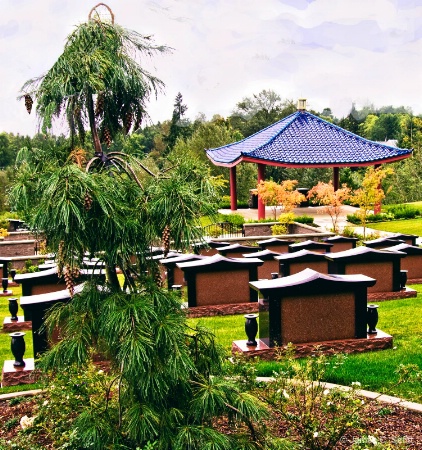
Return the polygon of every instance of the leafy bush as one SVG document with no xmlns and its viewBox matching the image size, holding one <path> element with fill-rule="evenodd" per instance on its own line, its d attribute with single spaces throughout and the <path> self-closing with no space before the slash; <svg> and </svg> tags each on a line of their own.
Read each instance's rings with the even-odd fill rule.
<svg viewBox="0 0 422 450">
<path fill-rule="evenodd" d="M 294 221 L 299 223 L 306 224 L 310 225 L 314 223 L 314 218 L 310 216 L 304 215 L 300 216 L 295 217 Z"/>
<path fill-rule="evenodd" d="M 355 213 L 353 214 L 348 214 L 347 217 L 347 221 L 355 225 L 360 225 L 361 223 L 361 218 Z"/>
<path fill-rule="evenodd" d="M 389 213 L 380 213 L 378 214 L 368 214 L 366 220 L 366 222 L 381 222 L 395 219 L 393 215 Z M 357 225 L 361 225 L 362 221 L 360 215 L 357 213 L 353 214 L 348 214 L 347 217 L 347 221 L 353 224 Z"/>
<path fill-rule="evenodd" d="M 0 214 L 0 228 L 5 228 L 7 229 L 9 225 L 9 223 L 8 219 L 17 219 L 19 218 L 17 214 L 18 213 L 10 212 L 5 212 Z"/>
<path fill-rule="evenodd" d="M 289 224 L 294 222 L 296 215 L 292 212 L 281 213 L 278 219 L 278 223 L 279 222 L 282 224 Z"/>
<path fill-rule="evenodd" d="M 248 220 L 244 223 L 268 223 L 277 222 L 272 218 L 264 218 L 266 219 L 253 220 L 255 219 Z"/>
<path fill-rule="evenodd" d="M 397 219 L 412 219 L 418 216 L 422 216 L 422 210 L 412 205 L 402 204 L 394 205 L 386 206 L 385 209 L 388 213 L 392 215 Z"/>
<path fill-rule="evenodd" d="M 218 209 L 230 209 L 231 207 L 230 197 L 228 196 L 223 196 L 223 197 L 219 203 L 218 204 Z M 239 201 L 238 199 L 237 203 L 237 207 L 241 209 L 248 209 L 249 207 L 248 202 L 246 201 Z"/>
<path fill-rule="evenodd" d="M 32 273 L 40 271 L 37 265 L 33 265 L 31 260 L 29 259 L 25 261 L 25 266 L 21 273 Z"/>
<path fill-rule="evenodd" d="M 234 225 L 239 228 L 245 223 L 245 219 L 242 215 L 238 214 L 220 214 L 218 219 L 222 222 L 228 222 Z"/>
<path fill-rule="evenodd" d="M 394 218 L 394 216 L 390 214 L 386 213 L 379 213 L 377 214 L 368 214 L 367 217 L 367 222 L 381 222 L 391 220 L 395 219 Z"/>
<path fill-rule="evenodd" d="M 287 224 L 276 224 L 278 225 L 274 225 L 271 227 L 272 235 L 282 235 L 287 234 L 288 230 Z"/>
</svg>

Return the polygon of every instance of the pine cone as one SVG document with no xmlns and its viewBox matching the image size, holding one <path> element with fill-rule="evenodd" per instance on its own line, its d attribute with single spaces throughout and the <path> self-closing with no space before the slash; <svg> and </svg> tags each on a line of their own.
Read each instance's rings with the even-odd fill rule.
<svg viewBox="0 0 422 450">
<path fill-rule="evenodd" d="M 87 192 L 85 193 L 84 202 L 84 207 L 85 211 L 89 211 L 91 209 L 93 201 L 91 195 Z"/>
<path fill-rule="evenodd" d="M 64 257 L 64 243 L 62 240 L 59 244 L 58 252 L 57 256 L 58 274 L 61 275 L 63 271 Z"/>
<path fill-rule="evenodd" d="M 66 269 L 66 270 L 64 274 L 65 284 L 66 282 L 66 287 L 71 297 L 73 297 L 74 293 L 74 288 L 75 284 L 73 274 L 73 269 L 71 269 L 67 264 Z"/>
<path fill-rule="evenodd" d="M 95 113 L 95 117 L 98 117 L 102 115 L 104 111 L 104 104 L 105 102 L 104 95 L 103 93 L 99 93 L 97 97 L 97 100 L 94 115 Z"/>
<path fill-rule="evenodd" d="M 109 149 L 112 143 L 112 139 L 110 131 L 108 127 L 105 127 L 103 133 L 103 141 Z"/>
<path fill-rule="evenodd" d="M 158 287 L 162 287 L 163 281 L 158 265 L 154 265 L 153 269 L 154 279 L 155 282 Z"/>
<path fill-rule="evenodd" d="M 129 111 L 125 114 L 124 121 L 125 133 L 128 134 L 131 128 L 133 120 L 133 113 L 130 111 Z"/>
<path fill-rule="evenodd" d="M 162 235 L 162 239 L 164 251 L 164 257 L 166 257 L 170 250 L 170 229 L 169 225 L 166 225 L 163 231 Z"/>
<path fill-rule="evenodd" d="M 27 93 L 24 97 L 26 110 L 27 110 L 28 114 L 30 114 L 32 110 L 33 101 L 31 96 L 28 94 Z"/>
</svg>

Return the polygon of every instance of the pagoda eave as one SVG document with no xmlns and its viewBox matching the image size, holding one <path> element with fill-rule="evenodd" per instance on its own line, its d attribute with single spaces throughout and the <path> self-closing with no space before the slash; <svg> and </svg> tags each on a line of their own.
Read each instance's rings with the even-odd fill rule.
<svg viewBox="0 0 422 450">
<path fill-rule="evenodd" d="M 413 153 L 407 153 L 402 155 L 376 160 L 357 162 L 338 162 L 316 163 L 298 163 L 282 162 L 263 159 L 253 158 L 247 156 L 243 156 L 230 163 L 224 163 L 213 160 L 210 156 L 208 156 L 214 165 L 230 168 L 235 166 L 242 162 L 246 162 L 258 164 L 263 164 L 269 166 L 273 166 L 289 168 L 322 168 L 345 167 L 364 167 L 395 162 L 410 157 Z"/>
</svg>

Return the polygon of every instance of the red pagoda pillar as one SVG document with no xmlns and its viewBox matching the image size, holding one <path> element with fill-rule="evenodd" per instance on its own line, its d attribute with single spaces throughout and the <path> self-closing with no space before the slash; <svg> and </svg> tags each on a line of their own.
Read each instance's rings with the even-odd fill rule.
<svg viewBox="0 0 422 450">
<path fill-rule="evenodd" d="M 236 211 L 237 209 L 237 185 L 236 170 L 236 166 L 232 166 L 234 167 L 230 167 L 230 197 L 231 211 Z"/>
<path fill-rule="evenodd" d="M 263 219 L 265 219 L 265 205 L 261 199 L 259 195 L 258 196 L 258 220 Z M 265 181 L 265 165 L 261 163 L 257 163 L 258 171 L 258 183 L 259 185 L 260 181 Z"/>
</svg>

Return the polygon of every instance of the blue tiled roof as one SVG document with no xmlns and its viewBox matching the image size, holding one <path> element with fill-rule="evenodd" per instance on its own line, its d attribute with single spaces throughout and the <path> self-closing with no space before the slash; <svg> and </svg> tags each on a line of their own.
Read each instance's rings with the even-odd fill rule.
<svg viewBox="0 0 422 450">
<path fill-rule="evenodd" d="M 365 164 L 373 162 L 385 162 L 392 160 L 404 158 L 410 155 L 413 150 L 401 149 L 367 140 L 305 111 L 299 111 L 238 142 L 205 151 L 209 158 L 218 165 L 234 166 L 245 158 L 249 161 L 253 160 L 284 165 L 302 165 L 306 167 L 318 166 L 355 165 Z"/>
</svg>

